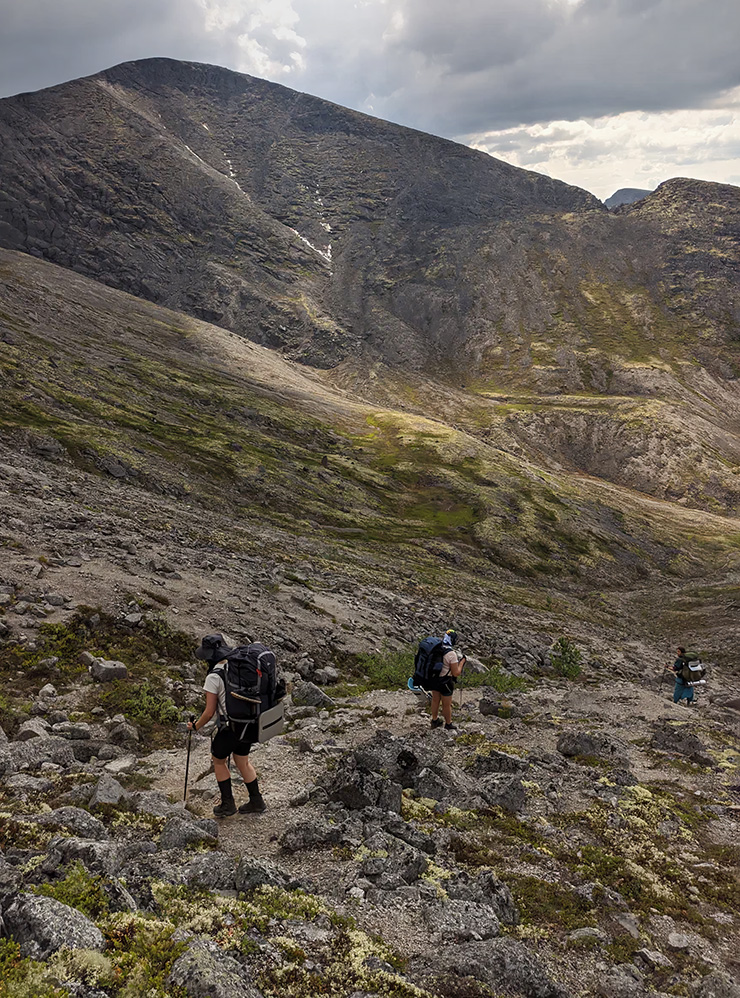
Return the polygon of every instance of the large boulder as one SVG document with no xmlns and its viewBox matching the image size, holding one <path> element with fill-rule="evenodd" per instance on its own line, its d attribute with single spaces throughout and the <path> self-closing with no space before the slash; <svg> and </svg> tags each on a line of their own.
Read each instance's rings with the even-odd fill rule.
<svg viewBox="0 0 740 998">
<path fill-rule="evenodd" d="M 7 934 L 19 943 L 22 955 L 40 961 L 45 960 L 60 949 L 89 949 L 103 951 L 104 939 L 102 932 L 81 912 L 54 899 L 30 894 L 21 894 L 2 912 Z"/>
<path fill-rule="evenodd" d="M 317 686 L 313 683 L 308 681 L 301 681 L 296 684 L 291 695 L 292 703 L 297 706 L 301 706 L 316 707 L 320 708 L 334 706 L 334 702 Z"/>
<path fill-rule="evenodd" d="M 70 742 L 63 738 L 52 736 L 46 736 L 20 742 L 15 741 L 10 743 L 9 747 L 11 771 L 34 770 L 39 768 L 42 764 L 48 762 L 66 768 L 72 765 L 75 761 L 74 753 Z"/>
<path fill-rule="evenodd" d="M 470 773 L 476 776 L 482 776 L 493 773 L 520 773 L 526 771 L 529 767 L 528 761 L 502 751 L 490 749 L 486 749 L 475 756 L 469 769 Z"/>
<path fill-rule="evenodd" d="M 182 869 L 183 877 L 188 886 L 207 889 L 214 891 L 233 891 L 238 889 L 236 873 L 236 860 L 224 852 L 214 850 L 194 856 Z"/>
<path fill-rule="evenodd" d="M 624 757 L 624 750 L 617 742 L 605 735 L 580 731 L 565 731 L 558 738 L 556 747 L 558 752 L 567 757 L 592 757 L 600 759 L 628 762 Z"/>
<path fill-rule="evenodd" d="M 86 810 L 76 807 L 62 807 L 41 815 L 34 816 L 33 820 L 39 825 L 49 825 L 61 827 L 69 830 L 76 836 L 83 838 L 101 841 L 109 838 L 105 825 Z"/>
<path fill-rule="evenodd" d="M 120 662 L 94 658 L 89 666 L 89 671 L 95 681 L 102 682 L 109 682 L 118 679 L 124 679 L 128 678 L 128 670 L 124 663 Z"/>
<path fill-rule="evenodd" d="M 650 748 L 680 755 L 692 762 L 702 766 L 715 766 L 715 761 L 712 756 L 708 754 L 707 749 L 703 742 L 696 736 L 688 725 L 682 725 L 677 727 L 664 723 L 656 726 L 651 739 Z"/>
<path fill-rule="evenodd" d="M 295 882 L 291 876 L 281 870 L 274 864 L 267 860 L 249 856 L 242 856 L 236 871 L 236 889 L 241 893 L 249 892 L 261 886 L 269 886 L 290 889 L 295 886 Z"/>
<path fill-rule="evenodd" d="M 438 740 L 412 740 L 395 736 L 387 731 L 379 731 L 373 737 L 350 752 L 341 760 L 340 765 L 348 763 L 360 771 L 377 773 L 399 784 L 405 789 L 413 787 L 415 780 L 424 769 L 432 769 L 440 763 L 443 757 L 443 749 Z"/>
<path fill-rule="evenodd" d="M 217 837 L 200 827 L 198 823 L 186 820 L 180 817 L 174 816 L 167 820 L 159 839 L 159 846 L 161 850 L 178 849 L 184 849 L 191 845 L 205 844 L 210 845 L 216 845 Z"/>
<path fill-rule="evenodd" d="M 330 801 L 338 802 L 350 809 L 360 810 L 369 807 L 377 806 L 385 810 L 401 813 L 402 791 L 400 785 L 375 773 L 340 769 L 337 773 L 332 774 L 333 778 L 327 792 Z"/>
<path fill-rule="evenodd" d="M 205 940 L 197 940 L 175 961 L 167 981 L 167 987 L 181 987 L 190 998 L 263 998 L 262 994 L 255 986 L 247 969 L 233 958 L 222 952 L 215 943 Z"/>
<path fill-rule="evenodd" d="M 471 901 L 450 899 L 442 903 L 427 905 L 423 910 L 423 918 L 429 932 L 434 940 L 447 944 L 454 942 L 481 941 L 488 940 L 499 936 L 501 931 L 500 923 L 492 906 Z"/>
<path fill-rule="evenodd" d="M 568 993 L 553 981 L 541 963 L 525 945 L 519 941 L 503 938 L 463 944 L 445 950 L 444 955 L 449 962 L 450 968 L 460 976 L 474 978 L 486 984 L 495 991 L 510 992 L 530 998 L 569 998 Z"/>
<path fill-rule="evenodd" d="M 94 791 L 89 803 L 91 808 L 100 805 L 116 805 L 128 799 L 129 795 L 122 785 L 111 776 L 107 774 L 103 774 L 97 783 Z"/>
<path fill-rule="evenodd" d="M 506 925 L 518 925 L 520 916 L 510 889 L 506 883 L 499 880 L 491 871 L 483 871 L 472 877 L 462 870 L 458 875 L 445 883 L 446 890 L 450 899 L 458 899 L 483 903 L 493 910 L 498 920 Z"/>
<path fill-rule="evenodd" d="M 522 810 L 527 798 L 527 792 L 519 776 L 504 774 L 493 774 L 481 780 L 477 793 L 491 805 L 513 814 L 517 813 Z"/>
<path fill-rule="evenodd" d="M 714 971 L 701 979 L 691 993 L 693 998 L 740 998 L 740 984 L 723 972 Z"/>
</svg>

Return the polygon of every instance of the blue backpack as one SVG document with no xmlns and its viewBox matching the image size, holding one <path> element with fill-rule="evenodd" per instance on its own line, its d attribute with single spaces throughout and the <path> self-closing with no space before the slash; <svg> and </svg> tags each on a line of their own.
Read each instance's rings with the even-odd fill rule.
<svg viewBox="0 0 740 998">
<path fill-rule="evenodd" d="M 446 647 L 442 638 L 430 636 L 420 642 L 414 660 L 415 671 L 413 681 L 415 686 L 421 686 L 438 676 L 441 670 Z"/>
</svg>

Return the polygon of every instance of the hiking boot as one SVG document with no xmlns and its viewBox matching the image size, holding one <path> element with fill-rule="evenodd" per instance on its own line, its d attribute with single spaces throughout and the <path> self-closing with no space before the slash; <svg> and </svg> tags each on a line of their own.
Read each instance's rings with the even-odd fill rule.
<svg viewBox="0 0 740 998">
<path fill-rule="evenodd" d="M 213 813 L 215 817 L 225 817 L 230 816 L 236 813 L 237 809 L 233 798 L 226 800 L 222 800 L 220 804 L 213 808 Z"/>
<path fill-rule="evenodd" d="M 443 722 L 441 719 L 432 719 L 431 722 L 431 728 L 437 728 L 441 726 L 442 726 Z"/>
<path fill-rule="evenodd" d="M 261 813 L 266 810 L 266 806 L 262 796 L 252 797 L 239 807 L 239 814 L 256 813 Z"/>
<path fill-rule="evenodd" d="M 459 730 L 457 728 L 454 724 L 450 723 L 451 724 L 446 724 L 444 725 L 445 731 L 455 731 Z"/>
</svg>

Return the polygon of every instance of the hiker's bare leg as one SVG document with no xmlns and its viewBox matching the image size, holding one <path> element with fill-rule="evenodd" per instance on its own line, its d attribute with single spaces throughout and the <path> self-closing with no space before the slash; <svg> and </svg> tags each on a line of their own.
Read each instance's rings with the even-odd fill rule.
<svg viewBox="0 0 740 998">
<path fill-rule="evenodd" d="M 442 712 L 444 720 L 446 724 L 451 724 L 452 720 L 452 695 L 448 696 L 442 696 L 441 698 Z"/>
<path fill-rule="evenodd" d="M 242 756 L 234 754 L 234 761 L 245 783 L 248 784 L 257 779 L 257 774 L 255 769 L 250 760 L 249 756 Z"/>
<path fill-rule="evenodd" d="M 213 756 L 212 755 L 213 768 L 217 781 L 221 782 L 222 781 L 230 778 L 230 773 L 229 769 L 228 758 L 221 760 Z"/>
<path fill-rule="evenodd" d="M 437 720 L 438 715 L 440 706 L 440 702 L 442 698 L 440 693 L 436 691 L 432 693 L 431 704 L 431 720 Z"/>
</svg>

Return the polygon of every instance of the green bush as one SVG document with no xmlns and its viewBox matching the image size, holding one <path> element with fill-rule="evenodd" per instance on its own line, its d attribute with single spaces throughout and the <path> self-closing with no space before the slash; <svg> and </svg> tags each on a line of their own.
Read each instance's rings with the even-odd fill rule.
<svg viewBox="0 0 740 998">
<path fill-rule="evenodd" d="M 103 887 L 103 878 L 89 873 L 79 861 L 71 866 L 63 879 L 54 883 L 47 883 L 32 888 L 36 894 L 50 897 L 80 911 L 93 921 L 109 911 L 109 899 Z"/>
<path fill-rule="evenodd" d="M 551 655 L 552 665 L 558 675 L 572 679 L 577 678 L 581 673 L 582 654 L 575 644 L 566 637 L 561 637 L 555 642 Z"/>
<path fill-rule="evenodd" d="M 0 997 L 5 998 L 69 998 L 69 991 L 57 988 L 44 980 L 46 971 L 44 965 L 30 959 L 22 957 L 19 944 L 12 940 L 0 938 Z"/>
<path fill-rule="evenodd" d="M 101 705 L 111 713 L 123 713 L 129 719 L 145 728 L 157 724 L 171 727 L 180 720 L 180 711 L 170 697 L 159 690 L 148 680 L 132 685 L 128 681 L 114 680 L 109 689 L 101 697 Z"/>
</svg>

